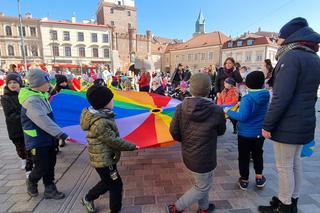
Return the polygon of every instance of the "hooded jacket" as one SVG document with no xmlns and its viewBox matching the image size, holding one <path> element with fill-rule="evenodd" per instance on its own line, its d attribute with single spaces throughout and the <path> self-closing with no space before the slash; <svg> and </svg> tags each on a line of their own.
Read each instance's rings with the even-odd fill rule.
<svg viewBox="0 0 320 213">
<path fill-rule="evenodd" d="M 21 122 L 21 105 L 18 100 L 18 92 L 14 91 L 10 91 L 6 85 L 4 88 L 4 93 L 2 97 L 1 95 L 1 104 L 2 104 L 5 116 L 6 123 L 9 136 L 10 139 L 12 140 L 24 137 Z"/>
<path fill-rule="evenodd" d="M 88 148 L 90 161 L 91 165 L 95 168 L 102 168 L 110 166 L 115 164 L 119 161 L 121 153 L 120 151 L 128 151 L 136 149 L 136 145 L 129 142 L 120 138 L 118 130 L 114 119 L 115 115 L 113 112 L 107 109 L 101 110 L 94 110 L 92 107 L 83 109 L 80 120 L 81 128 L 85 131 L 89 131 L 86 137 L 88 144 Z"/>
<path fill-rule="evenodd" d="M 268 107 L 270 96 L 269 92 L 265 89 L 260 90 L 249 90 L 249 93 L 242 98 L 240 105 L 239 111 L 237 112 L 229 110 L 227 114 L 232 118 L 239 121 L 238 126 L 238 135 L 251 138 L 262 137 L 262 126 Z"/>
<path fill-rule="evenodd" d="M 319 87 L 320 79 L 320 60 L 318 55 L 313 51 L 302 48 L 298 48 L 289 51 L 280 58 L 275 68 L 274 73 L 273 97 L 262 128 L 270 132 L 271 132 L 272 140 L 282 143 L 291 144 L 306 144 L 313 140 L 316 122 L 315 110 L 315 106 L 317 99 L 317 91 Z M 287 38 L 284 43 L 287 44 L 294 42 L 304 41 L 316 43 L 320 43 L 320 35 L 312 30 L 310 27 L 304 27 L 294 33 Z"/>
<path fill-rule="evenodd" d="M 222 109 L 206 98 L 190 97 L 192 98 L 187 98 L 179 105 L 177 107 L 170 125 L 170 133 L 175 140 L 181 142 L 182 148 L 182 154 L 184 163 L 189 170 L 198 173 L 206 173 L 212 171 L 217 165 L 216 155 L 217 147 L 217 136 L 223 135 L 226 129 L 226 123 Z"/>
</svg>

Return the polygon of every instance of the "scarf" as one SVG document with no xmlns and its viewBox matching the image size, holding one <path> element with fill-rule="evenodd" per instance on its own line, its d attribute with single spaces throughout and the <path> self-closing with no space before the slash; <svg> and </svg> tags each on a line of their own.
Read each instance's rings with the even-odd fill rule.
<svg viewBox="0 0 320 213">
<path fill-rule="evenodd" d="M 277 52 L 275 57 L 276 59 L 277 60 L 278 60 L 284 55 L 291 50 L 296 49 L 302 49 L 306 51 L 312 52 L 316 52 L 314 50 L 309 47 L 304 45 L 304 43 L 298 42 L 293 42 L 295 43 L 286 44 L 280 47 Z"/>
<path fill-rule="evenodd" d="M 224 68 L 224 72 L 229 78 L 234 70 L 234 68 L 228 69 Z"/>
</svg>

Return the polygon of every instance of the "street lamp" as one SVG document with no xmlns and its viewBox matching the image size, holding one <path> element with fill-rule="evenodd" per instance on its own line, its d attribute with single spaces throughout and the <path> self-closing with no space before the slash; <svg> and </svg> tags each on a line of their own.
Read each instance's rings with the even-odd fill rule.
<svg viewBox="0 0 320 213">
<path fill-rule="evenodd" d="M 18 9 L 19 19 L 19 23 L 20 27 L 19 25 L 20 31 L 21 43 L 23 62 L 24 60 L 25 71 L 28 71 L 27 62 L 25 52 L 25 47 L 24 43 L 23 30 L 22 20 L 21 11 L 20 0 L 17 0 L 18 4 Z"/>
</svg>

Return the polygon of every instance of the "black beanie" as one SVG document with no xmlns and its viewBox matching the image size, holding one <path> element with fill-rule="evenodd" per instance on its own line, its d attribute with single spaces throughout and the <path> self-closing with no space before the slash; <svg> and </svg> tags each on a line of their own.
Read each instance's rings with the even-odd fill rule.
<svg viewBox="0 0 320 213">
<path fill-rule="evenodd" d="M 236 86 L 236 82 L 233 78 L 229 77 L 230 78 L 226 78 L 225 81 L 227 83 L 235 87 Z"/>
<path fill-rule="evenodd" d="M 251 89 L 262 89 L 264 85 L 265 81 L 265 77 L 263 72 L 261 71 L 252 71 L 254 72 L 250 72 L 246 77 L 245 83 L 248 88 Z"/>
<path fill-rule="evenodd" d="M 294 33 L 302 28 L 307 27 L 308 25 L 308 23 L 306 19 L 300 17 L 296 17 L 298 18 L 295 18 L 290 21 L 281 28 L 279 34 L 279 38 L 287 39 L 290 36 Z"/>
<path fill-rule="evenodd" d="M 100 109 L 104 108 L 113 98 L 114 95 L 113 94 L 111 90 L 105 86 L 101 86 L 93 85 L 87 91 L 86 96 L 88 100 L 88 101 L 93 108 L 97 110 Z"/>
<path fill-rule="evenodd" d="M 68 81 L 66 76 L 65 75 L 57 74 L 55 76 L 56 80 L 56 84 L 59 85 L 61 83 L 66 82 L 67 84 Z"/>
<path fill-rule="evenodd" d="M 12 73 L 14 72 L 10 73 L 7 75 L 6 76 L 6 85 L 8 85 L 9 81 L 13 80 L 19 83 L 20 87 L 22 86 L 22 79 L 20 75 L 21 74 L 16 73 Z"/>
</svg>

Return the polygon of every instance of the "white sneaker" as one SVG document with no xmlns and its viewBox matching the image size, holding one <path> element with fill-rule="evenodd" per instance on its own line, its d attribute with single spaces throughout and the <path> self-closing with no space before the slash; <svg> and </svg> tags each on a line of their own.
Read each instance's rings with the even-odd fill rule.
<svg viewBox="0 0 320 213">
<path fill-rule="evenodd" d="M 25 174 L 27 179 L 28 179 L 31 172 L 32 171 L 27 171 Z"/>
<path fill-rule="evenodd" d="M 24 170 L 26 166 L 26 160 L 22 159 L 21 162 L 21 169 Z"/>
</svg>

